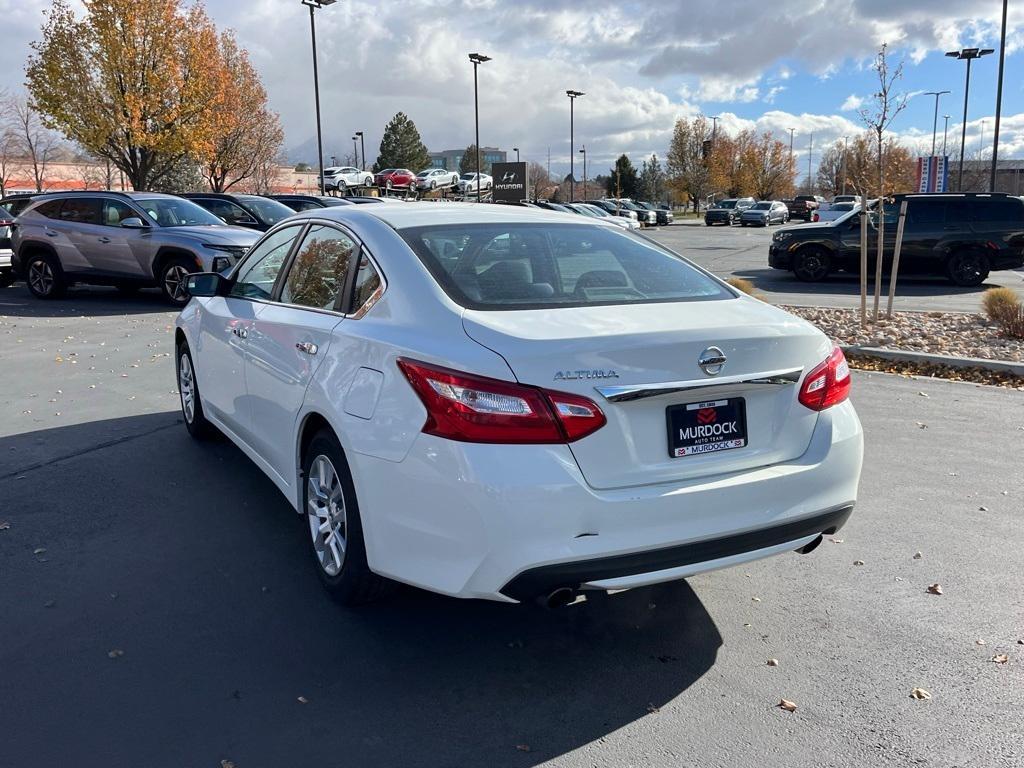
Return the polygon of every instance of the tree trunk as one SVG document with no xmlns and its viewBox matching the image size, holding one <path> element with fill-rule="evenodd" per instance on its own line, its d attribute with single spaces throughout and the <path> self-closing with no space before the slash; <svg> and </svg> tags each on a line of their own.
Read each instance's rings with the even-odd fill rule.
<svg viewBox="0 0 1024 768">
<path fill-rule="evenodd" d="M 877 323 L 879 316 L 880 290 L 881 286 L 884 245 L 885 220 L 884 215 L 884 174 L 883 141 L 881 132 L 878 134 L 878 181 L 879 185 L 878 208 L 877 249 L 873 309 L 873 322 Z"/>
</svg>

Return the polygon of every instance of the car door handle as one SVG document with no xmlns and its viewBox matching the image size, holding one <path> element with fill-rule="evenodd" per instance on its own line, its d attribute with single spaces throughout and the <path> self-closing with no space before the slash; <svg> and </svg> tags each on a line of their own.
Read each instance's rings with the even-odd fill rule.
<svg viewBox="0 0 1024 768">
<path fill-rule="evenodd" d="M 104 236 L 99 238 L 98 239 L 100 243 L 107 243 L 111 242 L 111 240 L 108 236 Z"/>
<path fill-rule="evenodd" d="M 300 342 L 295 344 L 296 349 L 301 352 L 312 356 L 317 354 L 318 350 L 318 346 L 311 342 Z"/>
<path fill-rule="evenodd" d="M 59 233 L 55 231 L 47 229 L 48 230 L 44 230 L 47 237 L 55 237 L 59 236 Z"/>
<path fill-rule="evenodd" d="M 239 338 L 243 339 L 247 338 L 248 334 L 247 329 L 243 328 L 236 327 L 231 329 L 231 332 Z"/>
</svg>

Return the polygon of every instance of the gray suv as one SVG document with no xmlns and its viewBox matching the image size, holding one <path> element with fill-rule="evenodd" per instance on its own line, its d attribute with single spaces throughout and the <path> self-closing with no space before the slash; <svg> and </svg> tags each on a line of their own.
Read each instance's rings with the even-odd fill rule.
<svg viewBox="0 0 1024 768">
<path fill-rule="evenodd" d="M 146 286 L 159 286 L 170 302 L 181 307 L 188 302 L 186 280 L 188 273 L 229 270 L 259 238 L 259 232 L 228 225 L 193 202 L 173 195 L 143 192 L 102 192 L 53 193 L 37 196 L 17 218 L 12 234 L 13 264 L 15 272 L 23 276 L 34 296 L 44 299 L 59 297 L 71 283 L 112 285 L 127 293 Z"/>
</svg>

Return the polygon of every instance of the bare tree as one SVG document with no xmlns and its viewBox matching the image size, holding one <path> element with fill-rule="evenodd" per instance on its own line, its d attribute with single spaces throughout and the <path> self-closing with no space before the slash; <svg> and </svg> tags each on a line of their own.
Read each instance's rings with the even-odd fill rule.
<svg viewBox="0 0 1024 768">
<path fill-rule="evenodd" d="M 555 187 L 550 178 L 545 166 L 536 162 L 530 162 L 528 168 L 528 175 L 531 191 L 531 199 L 536 200 L 541 199 L 545 199 L 553 194 L 552 188 Z"/>
<path fill-rule="evenodd" d="M 859 111 L 860 118 L 868 128 L 876 144 L 877 187 L 879 200 L 876 267 L 873 316 L 876 323 L 878 319 L 884 246 L 884 231 L 883 198 L 885 194 L 885 134 L 892 123 L 907 105 L 907 93 L 894 93 L 894 86 L 903 76 L 903 61 L 891 70 L 887 57 L 887 43 L 883 43 L 872 66 L 878 78 L 879 90 L 873 95 L 871 105 Z M 861 322 L 866 325 L 866 275 L 862 274 Z"/>
<path fill-rule="evenodd" d="M 60 147 L 60 142 L 56 134 L 44 126 L 39 114 L 25 96 L 16 96 L 11 101 L 12 117 L 18 148 L 31 167 L 36 192 L 44 192 L 48 164 L 54 159 Z"/>
</svg>

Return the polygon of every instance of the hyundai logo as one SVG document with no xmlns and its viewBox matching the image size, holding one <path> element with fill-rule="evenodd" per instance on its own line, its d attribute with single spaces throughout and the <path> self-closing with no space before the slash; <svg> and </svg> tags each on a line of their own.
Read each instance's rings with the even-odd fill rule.
<svg viewBox="0 0 1024 768">
<path fill-rule="evenodd" d="M 503 183 L 507 183 L 511 182 L 515 180 L 515 171 L 509 171 L 504 173 L 502 180 Z"/>
<path fill-rule="evenodd" d="M 714 345 L 705 349 L 700 355 L 698 359 L 698 365 L 708 376 L 714 376 L 720 373 L 728 359 L 722 350 Z"/>
</svg>

